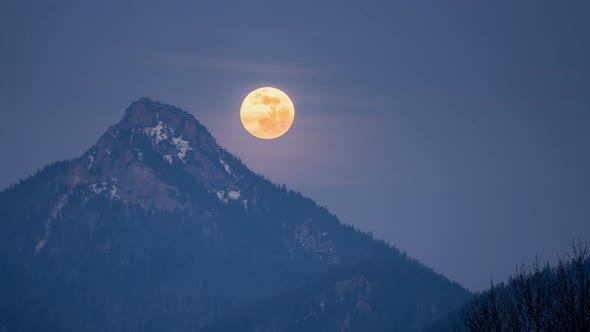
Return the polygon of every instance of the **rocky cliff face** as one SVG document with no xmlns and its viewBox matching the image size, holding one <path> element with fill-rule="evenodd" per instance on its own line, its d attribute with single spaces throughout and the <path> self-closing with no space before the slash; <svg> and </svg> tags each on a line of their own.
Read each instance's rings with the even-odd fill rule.
<svg viewBox="0 0 590 332">
<path fill-rule="evenodd" d="M 219 146 L 209 132 L 190 114 L 173 106 L 143 98 L 133 103 L 126 111 L 123 119 L 108 129 L 98 142 L 79 158 L 73 160 L 63 172 L 56 177 L 57 183 L 66 187 L 64 193 L 55 199 L 54 205 L 35 246 L 36 253 L 42 250 L 51 234 L 51 228 L 57 213 L 67 205 L 69 196 L 74 193 L 84 196 L 84 202 L 97 195 L 123 203 L 172 212 L 178 209 L 189 211 L 193 214 L 199 214 L 201 218 L 212 219 L 217 213 L 210 203 L 210 198 L 215 198 L 224 204 L 237 203 L 245 209 L 256 210 L 256 176 L 232 155 Z"/>
<path fill-rule="evenodd" d="M 232 168 L 245 168 L 236 159 L 219 146 L 207 130 L 196 119 L 186 112 L 174 107 L 143 98 L 132 104 L 126 111 L 122 121 L 111 127 L 107 131 L 90 150 L 72 164 L 62 180 L 70 186 L 86 185 L 93 193 L 106 195 L 122 201 L 171 211 L 177 208 L 190 208 L 193 200 L 189 193 L 185 192 L 181 185 L 166 178 L 166 171 L 172 171 L 185 175 L 221 200 L 239 200 L 245 204 L 252 195 L 253 190 L 243 174 L 232 172 Z"/>
</svg>

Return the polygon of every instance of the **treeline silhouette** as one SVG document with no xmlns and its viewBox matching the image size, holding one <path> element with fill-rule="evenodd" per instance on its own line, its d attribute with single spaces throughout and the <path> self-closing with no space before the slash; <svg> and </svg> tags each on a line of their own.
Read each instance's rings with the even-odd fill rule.
<svg viewBox="0 0 590 332">
<path fill-rule="evenodd" d="M 555 331 L 586 332 L 590 330 L 590 244 L 579 241 L 572 243 L 570 252 L 564 257 L 560 258 L 556 266 L 544 265 L 538 258 L 529 266 L 521 265 L 506 284 L 491 285 L 490 289 L 482 293 L 475 295 L 465 307 L 462 313 L 462 318 L 454 327 L 454 331 L 492 331 L 496 332 L 513 331 L 543 331 L 550 332 Z"/>
</svg>

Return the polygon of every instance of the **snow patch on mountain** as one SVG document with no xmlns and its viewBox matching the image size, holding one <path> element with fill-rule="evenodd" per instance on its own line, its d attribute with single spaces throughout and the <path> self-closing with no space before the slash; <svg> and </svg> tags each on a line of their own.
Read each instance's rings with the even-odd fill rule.
<svg viewBox="0 0 590 332">
<path fill-rule="evenodd" d="M 232 174 L 230 166 L 223 160 L 220 158 L 219 157 L 219 161 L 225 169 L 226 172 L 231 175 Z"/>
<path fill-rule="evenodd" d="M 100 183 L 90 184 L 89 188 L 94 194 L 99 195 L 105 195 L 113 200 L 119 200 L 120 196 L 118 194 L 119 189 L 117 185 L 118 179 L 113 177 L 109 183 L 104 181 Z"/>
<path fill-rule="evenodd" d="M 148 127 L 143 129 L 143 133 L 148 136 L 152 137 L 152 140 L 153 144 L 157 146 L 160 141 L 166 140 L 169 138 L 169 134 L 172 130 L 165 124 L 161 121 L 159 121 L 157 125 L 153 127 Z"/>
<path fill-rule="evenodd" d="M 240 191 L 237 191 L 231 190 L 227 192 L 226 192 L 222 190 L 216 192 L 218 199 L 227 204 L 231 198 L 231 200 L 235 200 L 240 199 L 241 195 Z"/>
<path fill-rule="evenodd" d="M 179 137 L 173 138 L 172 137 L 172 142 L 173 142 L 177 150 L 178 151 L 177 156 L 181 162 L 186 163 L 185 158 L 187 154 L 188 151 L 192 150 L 191 146 L 190 148 L 190 142 L 185 140 L 184 141 L 180 135 Z"/>
<path fill-rule="evenodd" d="M 183 163 L 186 163 L 187 152 L 192 150 L 192 148 L 189 141 L 182 138 L 182 136 L 174 137 L 174 129 L 169 127 L 163 121 L 159 121 L 154 127 L 147 127 L 143 129 L 143 133 L 147 136 L 152 138 L 152 143 L 159 151 L 159 144 L 164 141 L 174 146 L 177 152 L 175 156 Z M 167 154 L 162 156 L 169 164 L 173 164 L 174 159 L 174 155 Z"/>
<path fill-rule="evenodd" d="M 240 198 L 240 192 L 238 191 L 229 191 L 228 196 L 231 199 L 235 200 Z"/>
<path fill-rule="evenodd" d="M 51 226 L 57 216 L 63 208 L 68 202 L 68 195 L 64 195 L 59 198 L 57 203 L 51 211 L 49 216 L 47 220 L 45 221 L 44 226 L 44 230 L 43 237 L 36 243 L 35 248 L 35 253 L 39 253 L 43 248 L 46 244 L 48 238 L 49 238 L 51 231 Z"/>
</svg>

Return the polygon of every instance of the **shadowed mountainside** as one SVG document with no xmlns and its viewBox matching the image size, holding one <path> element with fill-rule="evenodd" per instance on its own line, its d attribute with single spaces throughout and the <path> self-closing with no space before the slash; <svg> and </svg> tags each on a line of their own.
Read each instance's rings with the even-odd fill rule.
<svg viewBox="0 0 590 332">
<path fill-rule="evenodd" d="M 234 323 L 244 313 L 259 322 L 276 324 L 276 330 L 301 331 L 351 331 L 369 327 L 373 331 L 399 329 L 417 331 L 461 305 L 469 298 L 469 293 L 458 285 L 407 257 L 391 246 L 338 221 L 336 217 L 310 199 L 272 183 L 251 171 L 235 157 L 218 145 L 209 132 L 192 115 L 175 107 L 143 98 L 131 105 L 120 122 L 110 127 L 94 146 L 78 158 L 49 165 L 41 171 L 0 193 L 0 262 L 4 268 L 0 272 L 0 327 L 5 330 L 106 331 L 190 331 L 229 324 L 224 330 L 248 330 Z M 248 325 L 251 331 L 263 328 L 256 323 Z"/>
</svg>

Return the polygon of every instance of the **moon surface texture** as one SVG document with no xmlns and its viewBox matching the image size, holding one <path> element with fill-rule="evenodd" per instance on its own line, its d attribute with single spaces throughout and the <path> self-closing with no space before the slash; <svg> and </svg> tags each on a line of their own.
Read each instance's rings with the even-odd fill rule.
<svg viewBox="0 0 590 332">
<path fill-rule="evenodd" d="M 240 111 L 240 115 L 243 126 L 249 133 L 258 138 L 265 139 L 274 139 L 280 137 L 288 131 L 294 121 L 295 111 L 293 103 L 286 93 L 278 89 L 271 87 L 261 87 L 251 92 L 247 95 L 242 103 Z"/>
</svg>

